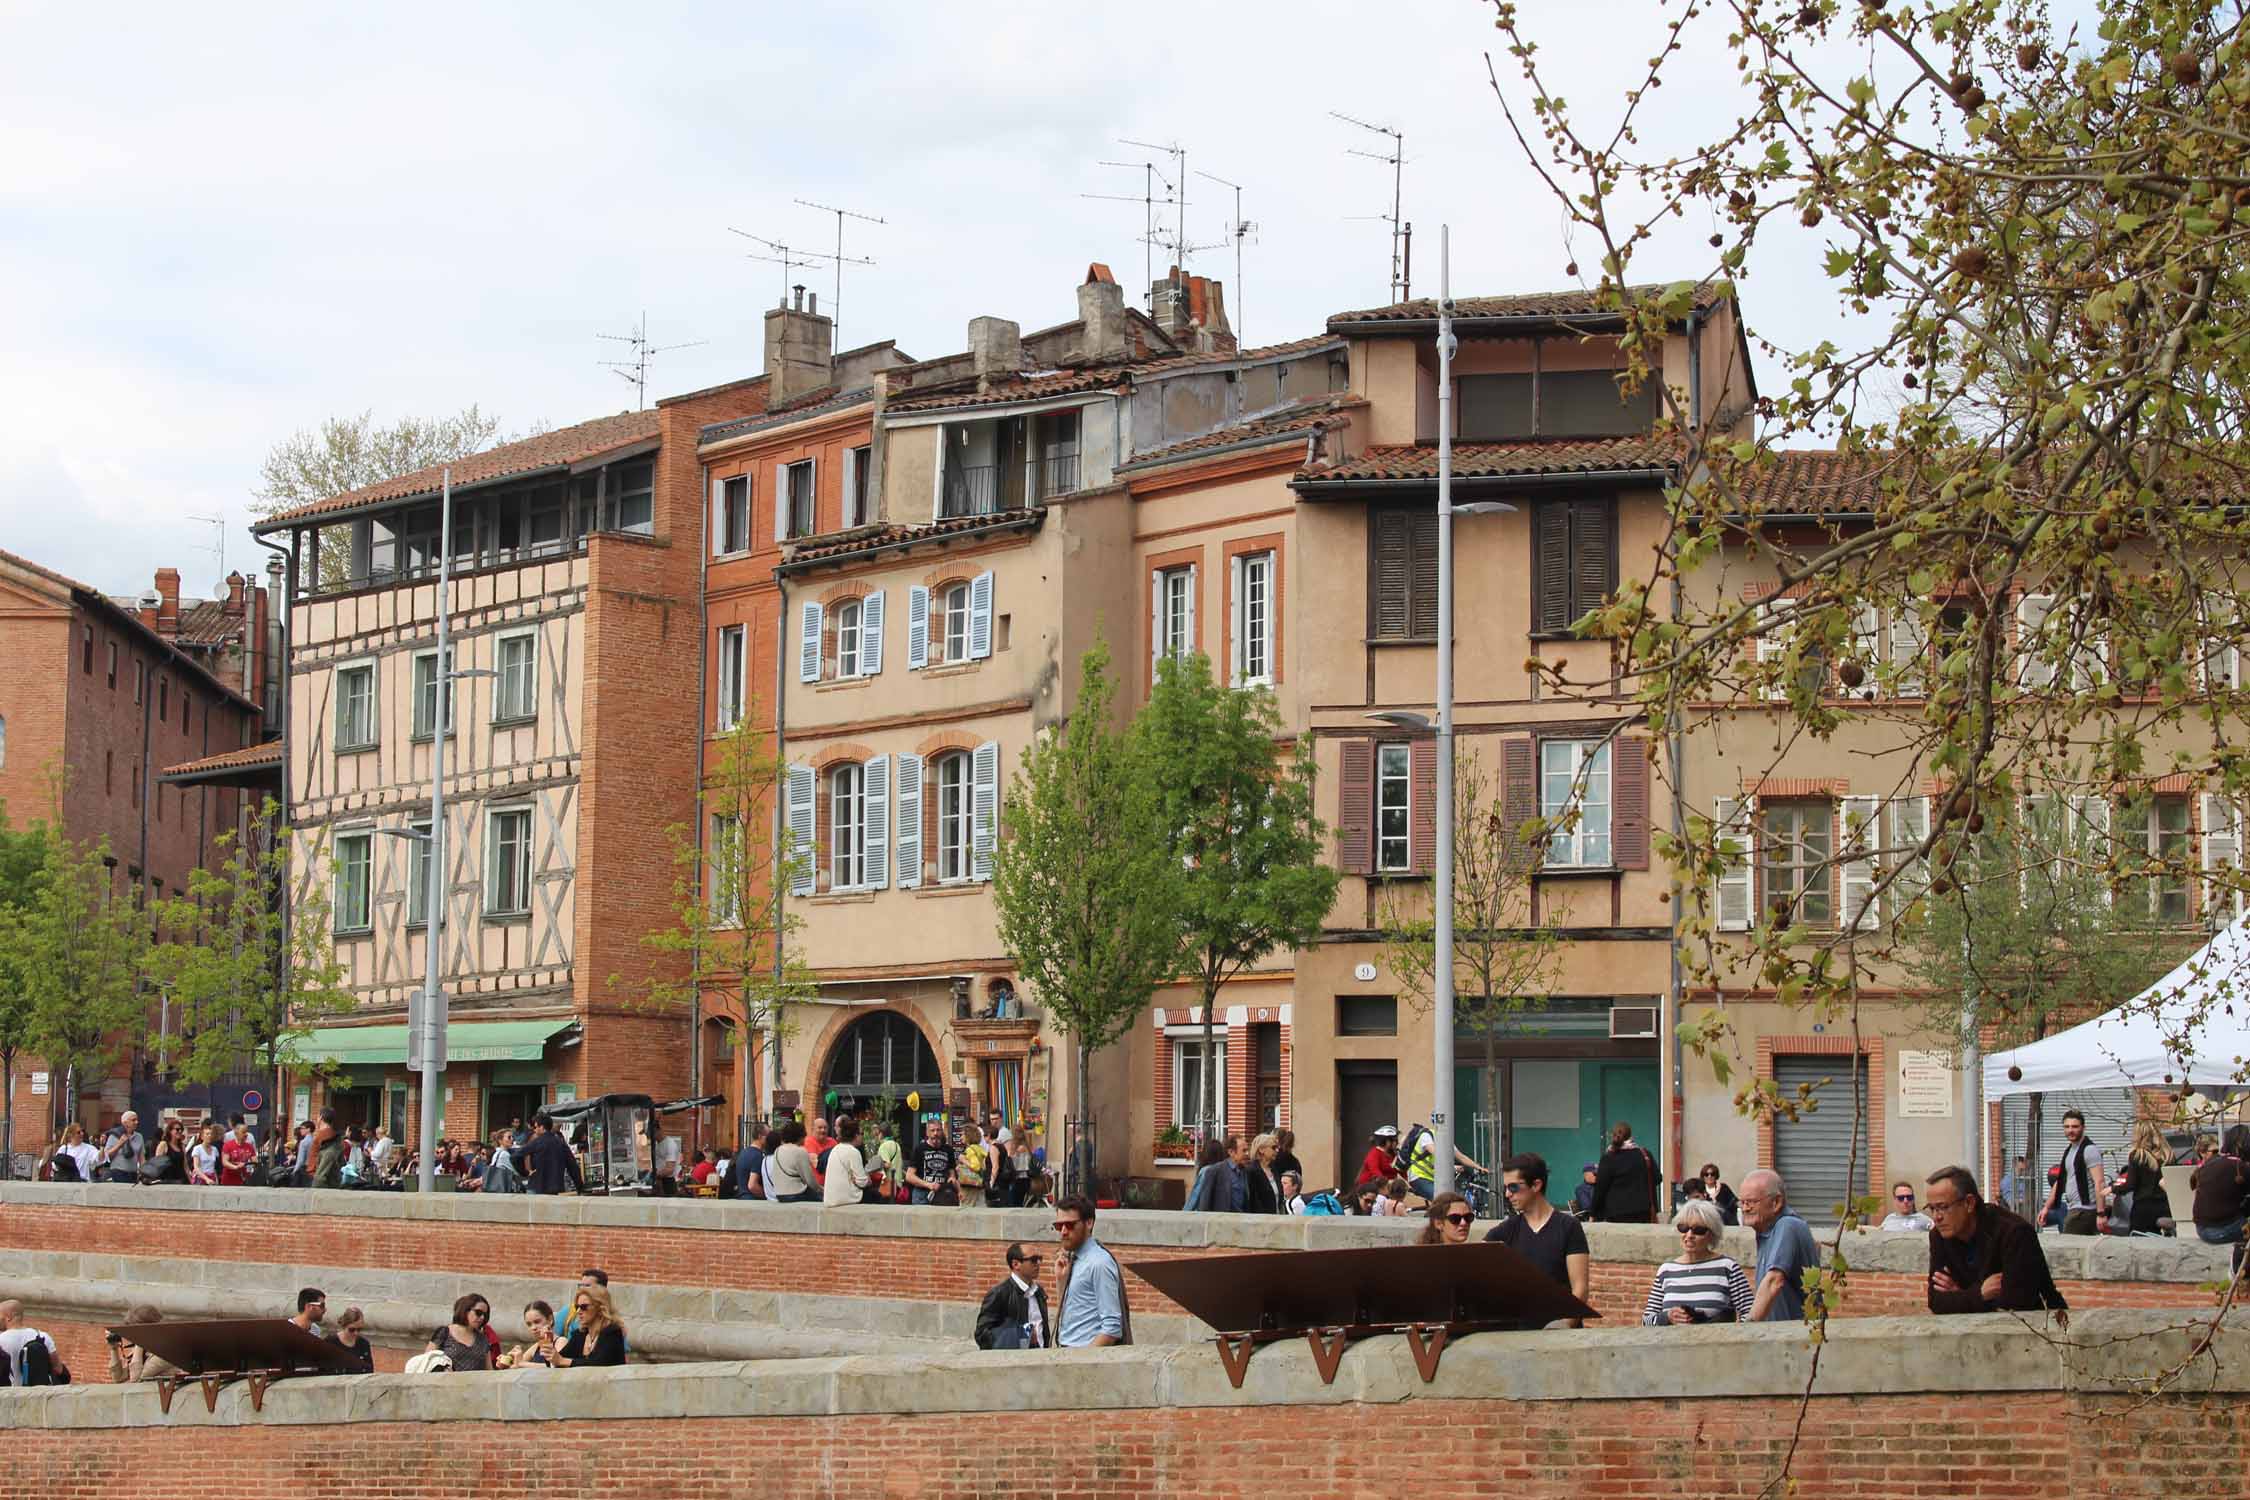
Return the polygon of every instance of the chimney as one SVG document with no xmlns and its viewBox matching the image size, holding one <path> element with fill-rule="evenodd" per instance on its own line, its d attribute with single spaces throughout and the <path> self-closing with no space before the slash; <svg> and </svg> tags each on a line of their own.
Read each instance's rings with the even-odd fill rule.
<svg viewBox="0 0 2250 1500">
<path fill-rule="evenodd" d="M 1010 320 L 988 316 L 973 318 L 968 325 L 968 348 L 980 389 L 986 389 L 996 377 L 1016 373 L 1025 366 L 1019 323 Z"/>
<path fill-rule="evenodd" d="M 162 596 L 153 590 L 144 593 L 138 597 L 136 608 L 137 617 L 142 625 L 151 630 L 157 629 L 159 614 L 162 604 Z"/>
<path fill-rule="evenodd" d="M 793 288 L 793 299 L 765 314 L 764 343 L 764 372 L 769 381 L 768 406 L 783 404 L 830 384 L 832 378 L 833 320 L 817 313 L 817 296 L 808 305 L 805 287 L 798 285 Z"/>
<path fill-rule="evenodd" d="M 228 586 L 227 611 L 230 615 L 240 615 L 243 609 L 246 578 L 238 571 L 230 573 L 226 581 Z"/>
<path fill-rule="evenodd" d="M 1171 268 L 1166 278 L 1152 284 L 1153 319 L 1184 351 L 1203 353 L 1233 353 L 1238 346 L 1225 316 L 1222 285 L 1204 277 L 1186 274 L 1177 266 Z"/>
<path fill-rule="evenodd" d="M 1092 263 L 1077 293 L 1079 317 L 1083 327 L 1083 355 L 1090 363 L 1120 358 L 1126 354 L 1125 311 L 1122 289 L 1107 266 L 1101 263 Z"/>
<path fill-rule="evenodd" d="M 179 629 L 179 608 L 180 576 L 176 568 L 164 567 L 156 570 L 154 577 L 155 591 L 161 598 L 154 627 L 168 639 L 177 637 Z"/>
</svg>

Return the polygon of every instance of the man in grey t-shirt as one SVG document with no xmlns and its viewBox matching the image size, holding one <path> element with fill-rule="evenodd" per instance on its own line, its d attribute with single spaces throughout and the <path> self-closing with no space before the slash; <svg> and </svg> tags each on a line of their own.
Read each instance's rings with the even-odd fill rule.
<svg viewBox="0 0 2250 1500">
<path fill-rule="evenodd" d="M 1804 1314 L 1803 1270 L 1819 1263 L 1819 1249 L 1805 1221 L 1787 1208 L 1785 1183 L 1777 1173 L 1763 1169 L 1746 1174 L 1737 1191 L 1742 1222 L 1757 1231 L 1757 1253 L 1750 1321 L 1801 1321 Z"/>
<path fill-rule="evenodd" d="M 2042 1219 L 2059 1206 L 2062 1213 L 2061 1233 L 2072 1235 L 2097 1235 L 2101 1215 L 2107 1211 L 2111 1196 L 2101 1150 L 2088 1138 L 2082 1112 L 2072 1109 L 2065 1112 L 2062 1123 L 2067 1144 L 2059 1163 L 2060 1175 L 2041 1215 Z"/>
<path fill-rule="evenodd" d="M 113 1181 L 139 1181 L 146 1154 L 146 1143 L 139 1131 L 137 1113 L 128 1110 L 121 1117 L 119 1123 L 105 1138 L 100 1157 L 107 1177 Z"/>
</svg>

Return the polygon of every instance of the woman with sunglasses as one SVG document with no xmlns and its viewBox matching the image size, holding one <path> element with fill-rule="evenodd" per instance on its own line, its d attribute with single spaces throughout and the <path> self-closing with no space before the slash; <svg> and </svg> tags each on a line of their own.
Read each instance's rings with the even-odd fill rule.
<svg viewBox="0 0 2250 1500">
<path fill-rule="evenodd" d="M 625 1331 L 616 1318 L 608 1289 L 600 1285 L 580 1286 L 575 1295 L 573 1307 L 577 1323 L 568 1341 L 551 1358 L 552 1365 L 563 1368 L 582 1366 L 615 1366 L 625 1364 Z"/>
<path fill-rule="evenodd" d="M 1422 1245 L 1455 1245 L 1469 1243 L 1475 1214 L 1466 1197 L 1456 1192 L 1443 1192 L 1431 1201 L 1424 1230 L 1416 1243 Z"/>
<path fill-rule="evenodd" d="M 1748 1320 L 1754 1302 L 1747 1276 L 1738 1262 L 1718 1252 L 1718 1240 L 1723 1226 L 1718 1206 L 1706 1199 L 1691 1199 L 1682 1204 L 1672 1221 L 1681 1238 L 1680 1256 L 1659 1266 L 1644 1306 L 1644 1326 L 1684 1325 Z"/>
<path fill-rule="evenodd" d="M 494 1368 L 492 1346 L 487 1337 L 490 1315 L 489 1300 L 477 1294 L 465 1294 L 455 1303 L 451 1322 L 438 1346 L 454 1371 L 484 1371 Z"/>
<path fill-rule="evenodd" d="M 1739 1223 L 1739 1207 L 1737 1195 L 1730 1185 L 1724 1182 L 1719 1167 L 1714 1163 L 1704 1163 L 1699 1174 L 1704 1193 L 1717 1208 L 1725 1225 L 1732 1226 Z"/>
</svg>

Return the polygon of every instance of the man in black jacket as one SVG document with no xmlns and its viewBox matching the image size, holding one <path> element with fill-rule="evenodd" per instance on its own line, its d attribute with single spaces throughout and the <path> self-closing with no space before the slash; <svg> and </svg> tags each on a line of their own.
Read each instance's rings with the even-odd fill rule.
<svg viewBox="0 0 2250 1500">
<path fill-rule="evenodd" d="M 1009 1276 L 989 1291 L 981 1304 L 974 1331 L 975 1342 L 980 1349 L 1010 1349 L 1050 1347 L 1054 1341 L 1044 1288 L 1040 1281 L 1044 1257 L 1027 1252 L 1021 1243 L 1010 1244 L 1007 1253 Z"/>
<path fill-rule="evenodd" d="M 1929 1176 L 1923 1208 L 1936 1226 L 1930 1233 L 1929 1309 L 1936 1315 L 2004 1310 L 2032 1312 L 2051 1308 L 2059 1326 L 2067 1327 L 2067 1304 L 2054 1283 L 2033 1225 L 2002 1207 L 1981 1201 L 1973 1175 L 1965 1168 L 1951 1165 Z"/>
<path fill-rule="evenodd" d="M 525 1154 L 524 1173 L 532 1193 L 542 1195 L 560 1195 L 566 1180 L 575 1191 L 583 1192 L 583 1178 L 575 1153 L 556 1131 L 549 1116 L 543 1113 L 536 1117 L 534 1134 Z"/>
</svg>

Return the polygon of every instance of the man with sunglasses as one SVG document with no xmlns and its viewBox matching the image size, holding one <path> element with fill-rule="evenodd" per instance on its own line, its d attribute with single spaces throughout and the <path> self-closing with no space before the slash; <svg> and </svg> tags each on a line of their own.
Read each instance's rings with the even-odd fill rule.
<svg viewBox="0 0 2250 1500">
<path fill-rule="evenodd" d="M 1008 1277 L 991 1289 L 981 1304 L 974 1330 L 975 1343 L 979 1349 L 1045 1348 L 1050 1342 L 1046 1294 L 1041 1281 L 1043 1258 L 1018 1242 L 1007 1249 Z"/>
<path fill-rule="evenodd" d="M 1927 1233 L 1934 1227 L 1930 1218 L 1916 1209 L 1915 1192 L 1910 1182 L 1901 1181 L 1893 1185 L 1893 1208 L 1878 1227 L 1884 1232 L 1912 1232 Z"/>
<path fill-rule="evenodd" d="M 1549 1170 L 1543 1157 L 1535 1153 L 1520 1153 L 1504 1162 L 1502 1189 L 1514 1214 L 1487 1233 L 1485 1240 L 1508 1244 L 1583 1303 L 1589 1300 L 1591 1254 L 1584 1228 L 1574 1216 L 1559 1212 L 1546 1198 Z M 1583 1320 L 1570 1319 L 1565 1326 L 1580 1327 Z"/>
<path fill-rule="evenodd" d="M 1121 1269 L 1113 1256 L 1094 1239 L 1095 1204 L 1083 1195 L 1065 1198 L 1056 1209 L 1053 1227 L 1059 1238 L 1062 1255 L 1062 1281 L 1055 1343 L 1064 1348 L 1095 1347 L 1131 1343 L 1129 1315 L 1125 1300 Z"/>
<path fill-rule="evenodd" d="M 2052 1309 L 2058 1325 L 2067 1328 L 2067 1304 L 2053 1280 L 2035 1227 L 2000 1206 L 1982 1201 L 1973 1175 L 1964 1167 L 1950 1166 L 1929 1176 L 1926 1207 L 1936 1226 L 1931 1232 L 1928 1306 L 1935 1315 L 2003 1310 L 2033 1312 Z"/>
</svg>

